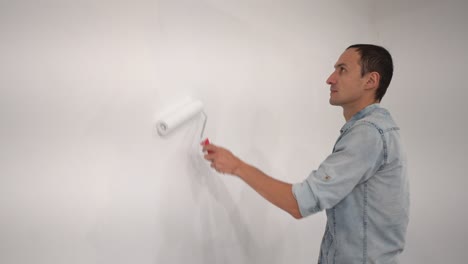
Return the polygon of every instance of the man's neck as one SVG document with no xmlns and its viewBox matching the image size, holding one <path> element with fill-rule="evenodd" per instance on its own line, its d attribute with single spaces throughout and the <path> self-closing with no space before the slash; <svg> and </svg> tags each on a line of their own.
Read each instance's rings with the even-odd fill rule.
<svg viewBox="0 0 468 264">
<path fill-rule="evenodd" d="M 372 101 L 364 104 L 354 105 L 342 106 L 343 108 L 343 114 L 346 121 L 347 122 L 357 113 L 365 108 L 370 105 L 377 103 L 379 103 L 379 101 L 375 100 L 377 101 Z"/>
</svg>

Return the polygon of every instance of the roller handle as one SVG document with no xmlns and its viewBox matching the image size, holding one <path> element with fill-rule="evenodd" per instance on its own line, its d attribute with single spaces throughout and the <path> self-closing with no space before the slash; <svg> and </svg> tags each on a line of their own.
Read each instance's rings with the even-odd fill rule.
<svg viewBox="0 0 468 264">
<path fill-rule="evenodd" d="M 206 138 L 202 143 L 202 145 L 206 145 L 210 144 L 210 142 L 208 138 Z M 212 151 L 208 151 L 208 154 L 212 154 L 214 152 Z"/>
</svg>

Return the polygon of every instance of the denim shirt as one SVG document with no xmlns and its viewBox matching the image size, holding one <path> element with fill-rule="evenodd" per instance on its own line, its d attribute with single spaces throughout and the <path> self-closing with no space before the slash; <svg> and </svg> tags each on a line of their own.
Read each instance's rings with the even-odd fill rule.
<svg viewBox="0 0 468 264">
<path fill-rule="evenodd" d="M 319 264 L 345 264 L 362 263 L 366 264 L 389 263 L 398 263 L 398 256 L 403 250 L 405 243 L 405 236 L 409 218 L 409 185 L 406 171 L 407 165 L 398 130 L 399 130 L 388 111 L 377 104 L 368 106 L 356 114 L 343 126 L 332 153 L 304 181 L 293 185 L 293 192 L 303 217 L 326 209 L 327 223 L 320 251 Z"/>
</svg>

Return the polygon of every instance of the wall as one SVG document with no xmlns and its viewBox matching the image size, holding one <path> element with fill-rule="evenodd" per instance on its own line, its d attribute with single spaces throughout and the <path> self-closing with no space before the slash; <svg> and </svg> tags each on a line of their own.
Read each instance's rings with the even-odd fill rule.
<svg viewBox="0 0 468 264">
<path fill-rule="evenodd" d="M 159 1 L 32 1 L 0 2 L 1 62 L 0 69 L 0 263 L 243 263 L 308 263 L 316 261 L 324 224 L 323 213 L 298 221 L 266 202 L 237 178 L 215 174 L 200 157 L 198 142 L 202 120 L 197 118 L 165 139 L 156 136 L 153 126 L 157 115 L 187 96 L 203 100 L 208 119 L 205 135 L 275 177 L 288 182 L 300 181 L 323 160 L 330 151 L 343 121 L 341 110 L 328 105 L 328 87 L 325 82 L 337 58 L 347 45 L 359 42 L 380 42 L 393 52 L 397 66 L 394 82 L 383 104 L 394 113 L 407 143 L 411 164 L 413 210 L 407 250 L 403 257 L 408 263 L 462 262 L 465 229 L 459 227 L 467 218 L 454 202 L 463 200 L 461 162 L 465 160 L 463 133 L 463 120 L 462 98 L 466 93 L 458 80 L 462 75 L 464 33 L 462 12 L 467 6 L 460 2 L 450 4 L 358 1 L 315 2 L 294 0 L 216 1 L 163 0 Z M 448 56 L 438 55 L 438 44 L 447 45 Z M 438 252 L 436 258 L 425 252 Z"/>
<path fill-rule="evenodd" d="M 468 230 L 466 226 L 468 215 L 464 205 L 468 200 L 468 196 L 465 187 L 468 182 L 464 165 L 468 157 L 465 150 L 468 146 L 466 138 L 467 121 L 465 101 L 468 95 L 465 82 L 466 76 L 464 64 L 468 59 L 466 44 L 468 40 L 466 11 L 468 10 L 468 2 L 464 1 L 451 0 L 447 1 L 378 1 L 378 8 L 374 14 L 380 42 L 384 43 L 393 53 L 396 65 L 395 74 L 388 96 L 383 102 L 393 109 L 393 114 L 401 126 L 409 157 L 412 196 L 411 215 L 406 252 L 402 257 L 402 263 L 465 263 L 468 256 L 465 246 L 468 242 Z"/>
<path fill-rule="evenodd" d="M 266 202 L 237 178 L 215 174 L 201 158 L 198 143 L 202 119 L 196 119 L 164 139 L 156 135 L 153 126 L 157 115 L 188 95 L 204 101 L 208 120 L 205 134 L 214 142 L 227 147 L 240 156 L 278 178 L 290 182 L 301 181 L 328 154 L 343 122 L 341 111 L 328 105 L 328 88 L 325 81 L 340 53 L 350 43 L 374 41 L 376 36 L 368 16 L 369 10 L 344 1 L 324 4 L 305 1 L 190 1 L 186 0 L 140 1 L 16 1 L 0 3 L 1 56 L 0 101 L 1 136 L 0 164 L 0 263 L 282 263 L 286 262 L 309 263 L 316 260 L 324 226 L 324 214 L 298 221 Z M 369 4 L 364 0 L 356 4 Z"/>
</svg>

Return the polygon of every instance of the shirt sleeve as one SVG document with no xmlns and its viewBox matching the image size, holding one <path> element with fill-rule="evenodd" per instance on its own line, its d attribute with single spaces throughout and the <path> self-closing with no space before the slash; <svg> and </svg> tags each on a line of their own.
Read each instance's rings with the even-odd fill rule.
<svg viewBox="0 0 468 264">
<path fill-rule="evenodd" d="M 343 135 L 336 144 L 333 152 L 322 162 L 317 170 L 312 171 L 310 175 L 302 182 L 293 185 L 293 193 L 297 201 L 302 216 L 304 217 L 323 210 L 332 208 L 344 198 L 360 183 L 365 181 L 374 175 L 383 163 L 383 140 L 378 130 L 370 124 L 362 123 L 354 126 Z"/>
</svg>

